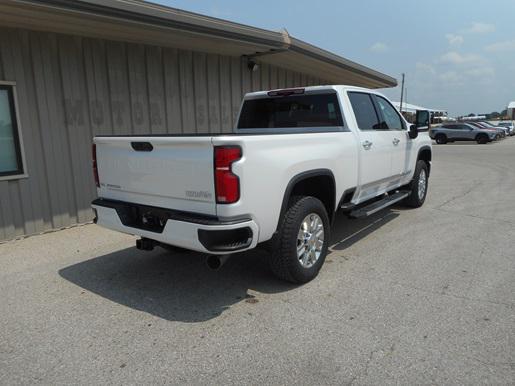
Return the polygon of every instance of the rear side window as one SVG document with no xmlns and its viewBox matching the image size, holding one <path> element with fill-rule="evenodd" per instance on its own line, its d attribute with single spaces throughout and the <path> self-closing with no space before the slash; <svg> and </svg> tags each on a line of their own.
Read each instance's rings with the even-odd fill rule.
<svg viewBox="0 0 515 386">
<path fill-rule="evenodd" d="M 281 97 L 277 97 L 246 100 L 243 104 L 238 124 L 238 129 L 269 128 L 319 127 L 334 127 L 343 126 L 343 121 L 338 101 L 335 93 L 295 95 Z"/>
<path fill-rule="evenodd" d="M 370 95 L 366 93 L 356 92 L 349 92 L 348 94 L 357 122 L 358 126 L 360 130 L 377 130 L 381 129 L 379 124 L 379 120 L 373 103 Z"/>
</svg>

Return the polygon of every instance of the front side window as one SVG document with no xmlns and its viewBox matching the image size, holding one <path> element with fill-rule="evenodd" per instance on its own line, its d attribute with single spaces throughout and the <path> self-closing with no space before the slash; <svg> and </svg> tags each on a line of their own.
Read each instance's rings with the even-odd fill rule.
<svg viewBox="0 0 515 386">
<path fill-rule="evenodd" d="M 323 94 L 310 94 L 283 96 L 264 98 L 246 100 L 243 104 L 238 124 L 238 129 L 279 128 L 336 127 L 343 126 L 343 122 L 336 93 L 325 93 Z"/>
<path fill-rule="evenodd" d="M 385 99 L 381 97 L 376 95 L 375 98 L 381 115 L 389 130 L 404 130 L 403 125 L 400 117 L 395 108 Z"/>
<path fill-rule="evenodd" d="M 381 129 L 376 111 L 371 98 L 370 94 L 359 92 L 349 92 L 348 94 L 357 123 L 359 130 L 379 130 Z"/>
<path fill-rule="evenodd" d="M 20 143 L 20 137 L 16 118 L 13 89 L 13 86 L 0 84 L 0 177 L 16 176 L 24 174 Z"/>
</svg>

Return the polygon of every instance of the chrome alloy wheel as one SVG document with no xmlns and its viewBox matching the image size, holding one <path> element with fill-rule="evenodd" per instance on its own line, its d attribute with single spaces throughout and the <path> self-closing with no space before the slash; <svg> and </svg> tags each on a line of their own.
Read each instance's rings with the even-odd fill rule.
<svg viewBox="0 0 515 386">
<path fill-rule="evenodd" d="M 310 213 L 303 219 L 298 233 L 297 242 L 297 256 L 300 263 L 303 268 L 311 268 L 317 261 L 321 255 L 324 244 L 324 226 L 321 217 L 315 213 Z"/>
<path fill-rule="evenodd" d="M 427 177 L 426 172 L 423 168 L 420 172 L 418 182 L 418 198 L 423 201 L 426 192 L 427 186 Z"/>
</svg>

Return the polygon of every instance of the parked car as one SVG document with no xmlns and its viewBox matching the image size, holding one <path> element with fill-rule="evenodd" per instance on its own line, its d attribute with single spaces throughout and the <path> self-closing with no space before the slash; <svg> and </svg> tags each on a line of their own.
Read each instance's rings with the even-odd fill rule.
<svg viewBox="0 0 515 386">
<path fill-rule="evenodd" d="M 469 122 L 469 124 L 477 127 L 481 129 L 485 129 L 495 131 L 497 135 L 495 139 L 498 140 L 505 137 L 505 132 L 503 129 L 493 126 L 485 124 L 482 122 Z"/>
<path fill-rule="evenodd" d="M 486 128 L 489 128 L 497 130 L 501 135 L 502 138 L 505 138 L 508 134 L 508 130 L 507 128 L 498 126 L 486 121 L 480 121 L 479 124 Z"/>
<path fill-rule="evenodd" d="M 212 268 L 220 267 L 230 254 L 265 245 L 271 252 L 270 266 L 279 278 L 298 283 L 307 282 L 315 277 L 323 264 L 330 242 L 331 225 L 337 210 L 341 208 L 354 218 L 367 216 L 400 201 L 411 207 L 421 207 L 426 197 L 432 152 L 430 138 L 405 120 L 386 97 L 373 90 L 343 86 L 318 86 L 312 87 L 255 92 L 245 95 L 234 134 L 99 136 L 94 138 L 94 171 L 99 198 L 92 202 L 97 224 L 122 232 L 142 236 L 136 246 L 146 250 L 158 245 L 170 245 L 209 254 L 208 263 Z M 429 111 L 419 111 L 417 117 L 418 127 L 429 126 Z"/>
<path fill-rule="evenodd" d="M 503 138 L 507 137 L 509 134 L 509 130 L 507 127 L 496 125 L 487 121 L 482 121 L 478 123 L 480 123 L 487 127 L 498 130 L 502 130 L 501 134 Z"/>
<path fill-rule="evenodd" d="M 438 127 L 433 127 L 430 131 L 430 137 L 435 140 L 437 144 L 444 144 L 448 142 L 461 141 L 475 141 L 480 144 L 484 144 L 495 140 L 497 136 L 497 130 L 485 128 L 481 126 L 472 124 L 473 123 L 456 122 L 458 123 L 447 123 Z"/>
<path fill-rule="evenodd" d="M 508 130 L 508 135 L 511 136 L 515 135 L 515 126 L 513 122 L 511 121 L 501 121 L 503 122 L 499 122 L 498 125 L 500 127 L 507 128 Z"/>
</svg>

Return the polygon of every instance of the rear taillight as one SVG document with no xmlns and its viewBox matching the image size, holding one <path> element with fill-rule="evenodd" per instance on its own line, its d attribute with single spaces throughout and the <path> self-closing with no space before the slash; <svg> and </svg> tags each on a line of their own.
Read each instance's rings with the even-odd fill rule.
<svg viewBox="0 0 515 386">
<path fill-rule="evenodd" d="M 92 164 L 94 177 L 95 183 L 97 187 L 100 187 L 97 163 L 96 144 L 93 144 L 92 147 Z"/>
<path fill-rule="evenodd" d="M 240 147 L 234 146 L 219 146 L 214 148 L 215 156 L 214 155 L 215 177 L 215 186 L 216 202 L 222 204 L 228 204 L 237 202 L 240 197 L 240 193 L 239 180 L 238 176 L 232 173 L 232 164 L 242 158 L 242 152 Z"/>
</svg>

